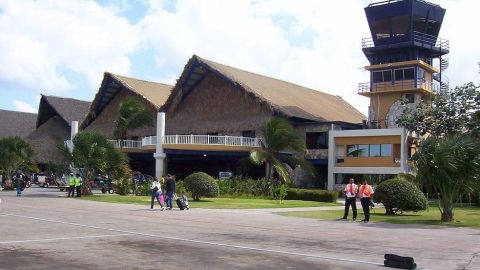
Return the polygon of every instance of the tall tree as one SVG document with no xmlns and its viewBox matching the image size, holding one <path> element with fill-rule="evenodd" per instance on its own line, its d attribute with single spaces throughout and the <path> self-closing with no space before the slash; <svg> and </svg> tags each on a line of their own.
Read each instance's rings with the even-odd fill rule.
<svg viewBox="0 0 480 270">
<path fill-rule="evenodd" d="M 5 177 L 8 179 L 12 176 L 14 171 L 18 169 L 34 169 L 35 165 L 33 159 L 33 155 L 34 151 L 30 144 L 23 139 L 17 136 L 13 136 L 11 137 L 7 137 L 0 139 L 0 167 L 4 173 Z"/>
<path fill-rule="evenodd" d="M 412 108 L 405 106 L 402 114 L 397 120 L 397 124 L 404 127 L 410 131 L 414 131 L 421 136 L 428 135 L 436 137 L 446 137 L 452 134 L 468 134 L 479 137 L 480 123 L 480 87 L 472 83 L 469 83 L 445 93 L 435 93 L 431 104 L 424 102 L 418 103 L 416 107 Z"/>
<path fill-rule="evenodd" d="M 135 97 L 131 96 L 127 96 L 122 102 L 119 107 L 118 115 L 118 119 L 116 121 L 116 126 L 114 131 L 114 135 L 116 139 L 121 140 L 126 138 L 128 130 L 138 128 L 144 126 L 151 126 L 153 121 L 151 114 Z"/>
<path fill-rule="evenodd" d="M 446 138 L 441 138 L 432 136 L 422 142 L 419 151 L 415 153 L 412 159 L 417 170 L 417 178 L 421 180 L 431 190 L 436 194 L 439 194 L 439 206 L 442 222 L 451 222 L 453 219 L 453 209 L 454 203 L 464 194 L 480 184 L 480 142 L 467 135 L 451 135 Z"/>
<path fill-rule="evenodd" d="M 285 151 L 292 150 L 300 154 L 306 153 L 306 146 L 304 140 L 297 135 L 292 125 L 286 120 L 283 118 L 275 117 L 268 121 L 261 127 L 261 131 L 263 138 L 261 149 L 255 150 L 251 152 L 250 157 L 253 162 L 258 165 L 265 164 L 266 166 L 266 179 L 272 179 L 274 170 L 285 182 L 291 182 L 291 177 L 282 159 L 290 163 L 299 165 L 308 171 L 313 173 L 312 166 L 302 157 L 282 155 L 280 151 Z"/>
</svg>

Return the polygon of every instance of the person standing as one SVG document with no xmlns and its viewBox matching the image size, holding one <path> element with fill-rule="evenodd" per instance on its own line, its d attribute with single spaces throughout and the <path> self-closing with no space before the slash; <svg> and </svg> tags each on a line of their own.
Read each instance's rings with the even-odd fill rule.
<svg viewBox="0 0 480 270">
<path fill-rule="evenodd" d="M 69 179 L 68 182 L 69 186 L 68 197 L 74 197 L 75 193 L 75 177 L 73 173 L 70 173 Z"/>
<path fill-rule="evenodd" d="M 151 208 L 149 209 L 153 209 L 155 200 L 156 198 L 161 208 L 161 211 L 165 210 L 164 209 L 163 205 L 160 200 L 160 196 L 162 196 L 161 185 L 157 177 L 156 177 L 152 183 L 151 186 Z"/>
<path fill-rule="evenodd" d="M 82 177 L 81 179 L 80 174 L 77 173 L 75 179 L 75 186 L 77 194 L 76 197 L 81 197 L 81 193 Z"/>
<path fill-rule="evenodd" d="M 350 177 L 349 184 L 345 186 L 345 188 L 343 192 L 345 195 L 346 200 L 345 203 L 345 207 L 344 214 L 343 218 L 340 219 L 344 220 L 347 220 L 350 206 L 352 207 L 353 217 L 353 221 L 356 221 L 357 216 L 356 199 L 358 190 L 358 186 L 354 183 L 354 179 Z"/>
<path fill-rule="evenodd" d="M 169 173 L 167 176 L 166 185 L 165 190 L 166 188 L 166 198 L 167 210 L 172 210 L 173 206 L 173 199 L 175 192 L 175 181 L 171 175 Z"/>
<path fill-rule="evenodd" d="M 16 196 L 19 197 L 21 196 L 24 186 L 23 187 L 24 183 L 23 175 L 21 171 L 17 171 L 17 172 L 14 177 L 14 181 L 16 189 Z"/>
<path fill-rule="evenodd" d="M 373 190 L 371 186 L 367 184 L 367 180 L 362 180 L 362 184 L 359 189 L 359 193 L 360 199 L 364 214 L 364 218 L 362 221 L 366 223 L 370 222 L 369 221 L 370 215 L 371 195 L 373 194 Z"/>
</svg>

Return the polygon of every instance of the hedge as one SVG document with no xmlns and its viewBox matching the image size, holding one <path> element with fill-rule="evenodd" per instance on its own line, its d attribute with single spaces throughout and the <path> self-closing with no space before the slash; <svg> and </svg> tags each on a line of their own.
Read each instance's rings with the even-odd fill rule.
<svg viewBox="0 0 480 270">
<path fill-rule="evenodd" d="M 303 189 L 291 188 L 287 190 L 287 194 L 285 198 L 287 200 L 301 200 L 308 201 L 329 202 L 336 202 L 337 199 L 339 195 L 340 194 L 336 191 L 323 190 L 307 189 Z"/>
<path fill-rule="evenodd" d="M 409 211 L 419 211 L 427 209 L 427 200 L 422 192 L 412 183 L 398 177 L 391 179 L 382 182 L 378 185 L 373 196 L 374 202 L 383 204 L 387 215 L 397 214 L 398 212 Z"/>
</svg>

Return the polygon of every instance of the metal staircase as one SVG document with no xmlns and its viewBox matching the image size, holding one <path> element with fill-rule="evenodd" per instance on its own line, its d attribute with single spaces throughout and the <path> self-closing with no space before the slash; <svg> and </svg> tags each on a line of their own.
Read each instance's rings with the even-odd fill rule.
<svg viewBox="0 0 480 270">
<path fill-rule="evenodd" d="M 449 89 L 449 78 L 442 73 L 449 67 L 449 59 L 447 54 L 446 56 L 440 57 L 439 58 L 439 73 L 433 75 L 433 79 L 439 83 L 440 85 L 440 91 L 443 92 L 447 92 Z"/>
</svg>

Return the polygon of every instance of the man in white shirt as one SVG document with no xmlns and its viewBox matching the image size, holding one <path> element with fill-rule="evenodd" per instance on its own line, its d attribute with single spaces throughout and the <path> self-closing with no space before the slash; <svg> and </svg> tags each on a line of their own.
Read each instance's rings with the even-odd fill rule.
<svg viewBox="0 0 480 270">
<path fill-rule="evenodd" d="M 353 215 L 353 221 L 356 221 L 357 216 L 356 199 L 358 191 L 358 186 L 354 183 L 354 179 L 350 177 L 349 184 L 345 186 L 345 188 L 343 192 L 345 195 L 346 200 L 345 203 L 345 207 L 343 219 L 342 217 L 341 220 L 347 220 L 350 206 L 351 204 Z"/>
</svg>

